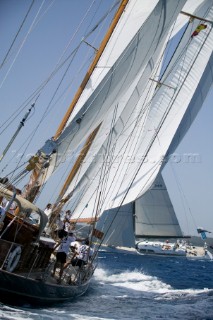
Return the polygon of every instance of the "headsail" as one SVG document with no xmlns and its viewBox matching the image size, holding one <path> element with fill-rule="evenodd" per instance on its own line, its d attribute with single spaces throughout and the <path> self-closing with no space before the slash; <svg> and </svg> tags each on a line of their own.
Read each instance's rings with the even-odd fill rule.
<svg viewBox="0 0 213 320">
<path fill-rule="evenodd" d="M 142 196 L 134 202 L 125 205 L 119 208 L 115 208 L 104 211 L 97 223 L 97 229 L 103 231 L 105 236 L 104 237 L 103 244 L 110 246 L 130 247 L 135 248 L 136 241 L 141 238 L 181 238 L 183 235 L 173 207 L 167 190 L 161 174 L 159 174 L 151 188 Z"/>
<path fill-rule="evenodd" d="M 41 149 L 45 153 L 49 153 L 52 148 L 57 149 L 57 155 L 56 164 L 61 161 L 61 157 L 66 157 L 66 151 L 75 150 L 84 140 L 103 120 L 106 116 L 113 112 L 113 110 L 117 104 L 117 118 L 125 106 L 144 70 L 159 44 L 159 43 L 167 34 L 168 30 L 186 1 L 184 0 L 179 1 L 178 4 L 171 1 L 164 2 L 155 0 L 149 1 L 145 1 L 141 7 L 141 0 L 134 0 L 129 2 L 102 55 L 95 70 L 91 76 L 91 80 L 86 87 L 76 106 L 76 110 L 79 110 L 76 115 L 71 116 L 71 121 L 64 131 L 56 141 L 54 146 L 50 146 L 49 142 Z M 144 81 L 148 79 L 149 73 Z M 152 31 L 150 36 L 150 27 Z"/>
<path fill-rule="evenodd" d="M 191 31 L 198 24 L 195 20 L 191 27 L 187 28 L 182 38 L 178 55 L 174 55 L 171 61 L 171 66 L 165 74 L 162 81 L 174 89 L 162 85 L 157 91 L 152 98 L 145 104 L 148 108 L 146 115 L 143 111 L 135 117 L 135 124 L 141 128 L 139 135 L 133 137 L 133 133 L 124 130 L 124 134 L 127 134 L 128 147 L 129 163 L 126 162 L 122 152 L 126 147 L 124 138 L 117 139 L 118 126 L 113 133 L 115 135 L 110 151 L 112 155 L 106 171 L 107 175 L 107 182 L 105 182 L 105 195 L 103 201 L 103 209 L 114 207 L 130 202 L 144 193 L 149 189 L 162 166 L 164 158 L 179 125 L 198 87 L 204 71 L 206 72 L 212 53 L 212 31 L 210 25 L 204 33 L 194 40 L 191 40 Z M 84 182 L 82 179 L 75 191 L 76 200 L 73 196 L 73 206 L 75 209 L 75 203 L 80 202 L 76 211 L 90 214 L 93 209 L 96 198 L 92 199 L 93 193 L 87 190 L 92 183 L 95 190 L 99 184 L 101 159 L 92 163 L 85 175 Z M 212 3 L 208 2 L 203 2 L 205 3 L 196 10 L 200 17 L 207 12 L 206 18 L 212 19 Z M 143 106 L 146 97 L 144 94 L 144 101 L 139 99 L 138 107 Z M 120 121 L 120 125 L 125 123 L 121 116 Z M 118 159 L 118 155 L 123 157 L 119 163 Z M 102 148 L 106 151 L 107 142 Z M 133 111 L 138 112 L 135 104 Z M 136 149 L 131 151 L 132 144 Z M 134 155 L 136 155 L 138 162 L 135 161 Z M 133 182 L 132 176 L 136 178 Z M 201 105 L 204 100 L 200 100 Z M 91 202 L 91 206 L 87 205 Z"/>
<path fill-rule="evenodd" d="M 179 223 L 176 216 L 167 190 L 163 179 L 160 173 L 155 181 L 153 185 L 142 197 L 138 198 L 135 202 L 135 236 L 139 238 L 142 237 L 157 237 L 161 238 L 165 237 L 178 238 L 183 236 Z"/>
</svg>

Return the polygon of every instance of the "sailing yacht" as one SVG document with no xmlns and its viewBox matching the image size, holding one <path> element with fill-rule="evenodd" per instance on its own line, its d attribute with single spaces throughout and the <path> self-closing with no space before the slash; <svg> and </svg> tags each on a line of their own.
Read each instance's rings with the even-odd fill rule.
<svg viewBox="0 0 213 320">
<path fill-rule="evenodd" d="M 179 137 L 182 138 L 202 104 L 210 89 L 212 82 L 211 72 L 213 35 L 212 30 L 213 10 L 212 1 L 172 0 L 123 0 L 115 3 L 118 7 L 111 24 L 98 50 L 93 48 L 96 54 L 66 113 L 54 135 L 31 157 L 26 167 L 22 170 L 14 170 L 16 174 L 11 181 L 1 184 L 0 195 L 8 200 L 8 206 L 2 207 L 0 240 L 1 252 L 0 285 L 1 299 L 6 298 L 12 303 L 16 303 L 17 299 L 34 303 L 52 303 L 65 301 L 83 294 L 87 289 L 95 269 L 95 259 L 102 244 L 122 207 L 136 201 L 140 208 L 140 199 L 150 193 L 154 182 L 162 170 L 165 158 L 175 144 L 176 133 L 180 130 Z M 52 176 L 72 151 L 77 155 L 63 186 L 55 199 L 51 216 L 48 223 L 53 235 L 55 222 L 64 207 L 69 206 L 72 212 L 71 222 L 75 224 L 81 221 L 90 222 L 88 237 L 90 244 L 94 244 L 93 256 L 84 267 L 79 269 L 67 268 L 60 282 L 50 276 L 55 258 L 54 254 L 55 241 L 54 237 L 46 237 L 43 232 L 48 219 L 35 203 L 40 194 L 47 188 Z M 96 223 L 113 209 L 115 216 L 103 232 Z M 181 31 L 182 35 L 171 57 L 167 61 L 168 45 Z M 39 102 L 40 91 L 59 69 L 60 62 L 47 79 L 31 97 Z M 21 194 L 17 196 L 17 185 L 30 172 L 30 177 Z M 202 20 L 208 26 L 193 38 L 192 33 L 200 24 Z M 5 157 L 21 126 L 4 149 L 1 160 Z M 82 44 L 93 47 L 87 40 L 88 32 L 73 52 L 76 53 Z M 14 201 L 18 210 L 11 215 L 8 209 Z M 147 219 L 158 214 L 153 206 L 147 214 Z M 36 226 L 30 218 L 32 213 L 38 217 Z M 196 104 L 196 109 L 190 119 L 188 114 Z M 163 228 L 155 226 L 155 232 L 160 232 Z M 97 30 L 99 25 L 94 25 L 91 30 Z M 113 232 L 118 235 L 116 223 Z M 177 223 L 170 227 L 179 229 Z M 187 120 L 187 127 L 180 127 Z M 133 226 L 126 224 L 127 230 Z M 165 59 L 168 67 L 164 68 Z M 204 78 L 205 85 L 201 85 Z"/>
</svg>

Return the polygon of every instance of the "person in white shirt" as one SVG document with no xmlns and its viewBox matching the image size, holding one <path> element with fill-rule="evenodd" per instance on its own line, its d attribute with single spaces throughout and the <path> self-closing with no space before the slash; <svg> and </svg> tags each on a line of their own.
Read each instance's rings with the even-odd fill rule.
<svg viewBox="0 0 213 320">
<path fill-rule="evenodd" d="M 58 283 L 61 283 L 61 279 L 63 272 L 65 264 L 66 264 L 67 256 L 69 252 L 71 243 L 77 241 L 83 241 L 83 239 L 77 239 L 73 233 L 74 232 L 70 232 L 67 236 L 60 241 L 54 248 L 54 251 L 58 246 L 58 249 L 56 255 L 56 261 L 54 265 L 52 276 L 54 277 L 55 275 L 56 269 L 59 264 L 60 269 Z"/>
<path fill-rule="evenodd" d="M 63 238 L 55 247 L 54 250 L 58 247 L 59 247 L 56 254 L 56 261 L 54 265 L 52 276 L 54 277 L 55 275 L 56 269 L 59 264 L 59 268 L 60 266 L 59 278 L 58 282 L 61 282 L 61 276 L 62 278 L 64 264 L 66 263 L 67 256 L 69 252 L 70 246 L 71 243 L 76 241 L 76 238 L 73 233 L 70 233 L 66 236 L 68 237 Z"/>
<path fill-rule="evenodd" d="M 65 262 L 64 269 L 70 264 L 72 264 L 72 266 L 78 266 L 80 268 L 88 263 L 93 253 L 93 249 L 89 246 L 89 241 L 87 238 L 85 241 L 85 244 L 82 244 L 79 249 L 79 251 L 77 255 L 77 257 L 72 257 L 72 259 L 66 263 Z"/>
<path fill-rule="evenodd" d="M 49 219 L 52 212 L 52 204 L 50 203 L 49 202 L 44 210 L 44 213 L 47 215 L 48 219 Z"/>
</svg>

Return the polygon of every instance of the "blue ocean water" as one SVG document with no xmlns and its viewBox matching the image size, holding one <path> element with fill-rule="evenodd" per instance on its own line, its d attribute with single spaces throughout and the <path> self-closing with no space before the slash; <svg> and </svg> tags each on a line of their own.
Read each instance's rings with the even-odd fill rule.
<svg viewBox="0 0 213 320">
<path fill-rule="evenodd" d="M 213 320 L 213 261 L 198 260 L 188 260 L 178 257 L 159 257 L 117 253 L 107 253 L 101 252 L 99 255 L 99 262 L 89 289 L 86 294 L 72 301 L 46 308 L 32 308 L 31 306 L 13 307 L 2 304 L 0 306 L 0 319 L 35 319 L 44 320 L 55 319 L 102 320 L 131 319 L 135 320 L 148 319 L 156 319 Z"/>
</svg>

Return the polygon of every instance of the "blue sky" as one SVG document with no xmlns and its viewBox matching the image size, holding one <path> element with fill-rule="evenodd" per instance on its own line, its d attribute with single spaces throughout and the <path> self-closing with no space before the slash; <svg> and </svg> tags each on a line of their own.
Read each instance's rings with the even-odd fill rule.
<svg viewBox="0 0 213 320">
<path fill-rule="evenodd" d="M 49 75 L 57 64 L 69 42 L 71 42 L 64 56 L 68 56 L 76 46 L 79 41 L 98 20 L 98 16 L 102 15 L 107 7 L 111 6 L 116 1 L 110 0 L 96 1 L 84 21 L 84 16 L 88 10 L 92 1 L 86 0 L 36 0 L 12 48 L 7 60 L 0 70 L 0 88 L 1 114 L 0 127 L 1 153 L 33 100 L 27 103 L 25 101 Z M 213 112 L 212 105 L 213 93 L 211 92 L 204 105 L 186 136 L 176 151 L 180 158 L 180 162 L 170 161 L 163 172 L 170 196 L 182 228 L 185 234 L 196 234 L 196 227 L 202 226 L 213 232 L 212 203 L 212 162 L 213 154 L 212 145 L 213 135 L 212 128 Z M 31 139 L 33 141 L 26 150 L 28 157 L 33 154 L 42 146 L 43 142 L 54 134 L 75 92 L 77 85 L 85 72 L 94 52 L 94 51 L 85 44 L 80 47 L 79 57 L 76 57 L 68 71 L 64 80 L 48 110 L 46 109 L 50 102 L 67 65 L 55 77 L 40 93 L 35 109 L 5 158 L 0 164 L 0 177 L 13 170 L 15 165 L 19 163 L 20 156 Z M 31 4 L 30 0 L 0 0 L 0 7 L 0 60 L 1 64 Z M 38 199 L 38 204 L 44 207 L 48 201 L 52 201 L 63 179 L 63 172 L 58 171 L 56 182 Z M 198 154 L 199 162 L 189 163 L 183 159 L 185 154 Z M 18 109 L 17 116 L 6 130 L 2 126 Z M 79 66 L 83 64 L 85 54 L 87 55 L 86 65 L 79 71 Z M 106 24 L 97 37 L 96 44 L 106 28 Z M 88 40 L 92 42 L 97 34 L 93 34 Z M 36 129 L 38 122 L 40 122 L 40 126 Z M 34 20 L 37 15 L 38 20 Z"/>
</svg>

